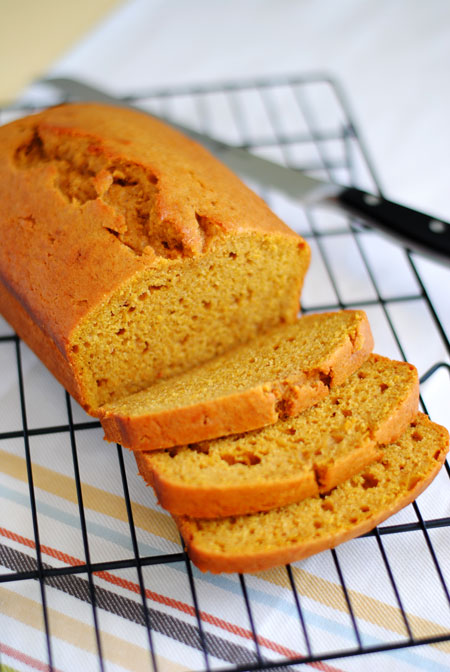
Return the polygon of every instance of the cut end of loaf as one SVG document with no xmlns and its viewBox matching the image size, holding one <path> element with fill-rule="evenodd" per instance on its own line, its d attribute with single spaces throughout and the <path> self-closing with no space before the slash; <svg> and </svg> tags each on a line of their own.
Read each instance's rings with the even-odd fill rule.
<svg viewBox="0 0 450 672">
<path fill-rule="evenodd" d="M 145 388 L 153 382 L 171 377 L 219 355 L 240 343 L 251 340 L 257 335 L 281 324 L 293 322 L 297 316 L 302 273 L 306 272 L 304 253 L 286 237 L 266 237 L 253 233 L 244 233 L 228 238 L 218 238 L 208 253 L 189 260 L 169 261 L 159 269 L 147 269 L 117 291 L 104 303 L 84 319 L 72 335 L 72 358 L 83 379 L 87 396 L 96 408 Z"/>
<path fill-rule="evenodd" d="M 207 360 L 275 326 L 294 320 L 298 312 L 300 291 L 309 260 L 309 245 L 281 222 L 253 192 L 202 147 L 142 112 L 92 103 L 57 106 L 0 128 L 3 151 L 0 161 L 0 197 L 2 201 L 0 271 L 5 284 L 42 332 L 41 338 L 55 344 L 66 363 L 68 375 L 62 377 L 46 346 L 39 347 L 38 337 L 28 339 L 38 355 L 88 411 L 97 416 L 102 405 Z M 20 320 L 11 320 L 14 327 L 21 330 Z M 18 333 L 27 341 L 26 329 Z"/>
</svg>

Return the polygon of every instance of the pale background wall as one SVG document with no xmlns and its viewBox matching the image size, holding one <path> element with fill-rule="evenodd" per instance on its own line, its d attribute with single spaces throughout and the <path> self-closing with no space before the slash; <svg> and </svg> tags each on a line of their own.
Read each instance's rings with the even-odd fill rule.
<svg viewBox="0 0 450 672">
<path fill-rule="evenodd" d="M 104 18 L 111 9 L 118 6 L 119 0 L 0 0 L 0 103 L 9 100 L 15 95 L 32 79 L 39 76 L 64 52 Z"/>
</svg>

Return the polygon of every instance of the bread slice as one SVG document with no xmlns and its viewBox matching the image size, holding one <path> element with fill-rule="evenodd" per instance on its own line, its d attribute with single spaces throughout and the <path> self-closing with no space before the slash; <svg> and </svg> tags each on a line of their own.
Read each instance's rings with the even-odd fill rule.
<svg viewBox="0 0 450 672">
<path fill-rule="evenodd" d="M 302 559 L 367 532 L 415 499 L 436 476 L 444 461 L 448 448 L 448 433 L 445 428 L 433 423 L 424 414 L 419 414 L 397 441 L 385 447 L 381 461 L 370 465 L 323 497 L 312 497 L 298 503 L 264 513 L 213 520 L 192 519 L 185 517 L 175 518 L 192 560 L 203 571 L 218 572 L 254 572 Z"/>
<path fill-rule="evenodd" d="M 416 369 L 409 364 L 371 355 L 361 368 L 323 400 L 297 417 L 280 420 L 277 424 L 243 434 L 161 451 L 135 454 L 140 473 L 153 487 L 162 506 L 172 513 L 205 518 L 212 518 L 268 510 L 328 491 L 382 455 L 381 444 L 388 443 L 399 437 L 416 414 L 418 406 L 418 378 Z"/>
<path fill-rule="evenodd" d="M 374 345 L 367 317 L 363 311 L 342 311 L 301 317 L 294 325 L 285 326 L 258 337 L 253 341 L 190 371 L 168 380 L 158 382 L 146 390 L 104 406 L 101 420 L 107 441 L 113 441 L 133 450 L 152 450 L 186 444 L 251 430 L 276 422 L 280 418 L 295 415 L 325 397 L 333 386 L 341 383 L 365 361 Z"/>
<path fill-rule="evenodd" d="M 161 122 L 135 110 L 94 103 L 63 104 L 0 127 L 0 312 L 86 411 L 96 416 L 101 405 L 146 388 L 157 380 L 170 377 L 210 359 L 273 328 L 297 320 L 301 288 L 310 257 L 309 245 L 275 216 L 264 202 L 202 147 Z"/>
</svg>

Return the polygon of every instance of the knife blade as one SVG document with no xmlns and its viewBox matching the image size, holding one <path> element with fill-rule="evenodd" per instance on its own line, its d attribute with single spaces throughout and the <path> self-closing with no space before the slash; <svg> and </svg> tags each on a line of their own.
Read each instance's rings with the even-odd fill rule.
<svg viewBox="0 0 450 672">
<path fill-rule="evenodd" d="M 375 194 L 353 187 L 345 186 L 317 179 L 300 171 L 289 168 L 255 155 L 244 149 L 224 143 L 209 136 L 164 119 L 164 121 L 201 144 L 211 151 L 234 172 L 243 177 L 249 178 L 264 187 L 274 189 L 308 206 L 320 203 L 330 206 L 360 219 L 365 223 L 400 243 L 409 250 L 423 254 L 440 262 L 450 265 L 450 223 L 391 201 L 380 194 Z M 86 102 L 101 102 L 142 110 L 126 101 L 79 81 L 68 78 L 45 78 L 40 83 L 54 87 L 64 98 Z"/>
</svg>

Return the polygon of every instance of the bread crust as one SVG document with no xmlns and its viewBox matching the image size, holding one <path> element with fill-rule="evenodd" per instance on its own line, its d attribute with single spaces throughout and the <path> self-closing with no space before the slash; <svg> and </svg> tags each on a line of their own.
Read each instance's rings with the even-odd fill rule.
<svg viewBox="0 0 450 672">
<path fill-rule="evenodd" d="M 119 443 L 124 447 L 137 451 L 155 450 L 226 435 L 238 432 L 243 432 L 276 422 L 278 415 L 276 411 L 276 398 L 273 392 L 266 392 L 262 385 L 257 388 L 234 394 L 227 397 L 200 402 L 193 406 L 160 412 L 154 415 L 135 418 L 123 417 L 114 414 L 101 416 L 101 421 L 105 434 L 105 440 Z"/>
<path fill-rule="evenodd" d="M 417 415 L 418 426 L 423 425 L 433 426 L 436 436 L 436 452 L 434 458 L 434 464 L 426 473 L 421 475 L 411 489 L 405 488 L 402 493 L 383 507 L 373 512 L 364 520 L 340 530 L 332 535 L 271 549 L 266 551 L 242 553 L 206 551 L 196 540 L 195 531 L 196 522 L 186 517 L 173 516 L 183 538 L 190 558 L 199 569 L 213 573 L 232 572 L 257 572 L 281 565 L 304 559 L 322 551 L 333 548 L 344 542 L 366 533 L 413 501 L 423 492 L 436 476 L 444 463 L 448 448 L 448 431 L 443 427 L 431 422 L 427 417 L 420 413 Z M 355 499 L 355 511 L 359 510 L 363 503 L 362 499 Z M 281 519 L 284 510 L 280 509 L 277 513 Z M 395 479 L 396 474 L 392 473 L 392 478 Z"/>
<path fill-rule="evenodd" d="M 369 449 L 365 446 L 358 447 L 352 454 L 337 462 L 328 462 L 316 466 L 316 474 L 320 494 L 326 493 L 362 469 L 368 463 L 381 459 L 383 452 L 383 445 L 394 442 L 401 436 L 417 413 L 419 401 L 419 380 L 415 367 L 407 362 L 402 365 L 408 366 L 415 377 L 414 384 L 393 410 L 391 415 L 381 425 L 377 427 L 372 436 L 373 442 Z"/>
<path fill-rule="evenodd" d="M 12 293 L 0 281 L 0 312 L 7 321 L 12 325 L 18 336 L 24 340 L 31 349 L 41 360 L 48 369 L 74 398 L 81 401 L 84 397 L 82 382 L 78 379 L 74 368 L 69 365 L 67 359 L 51 338 L 47 336 Z"/>
<path fill-rule="evenodd" d="M 170 481 L 156 471 L 149 469 L 143 453 L 134 453 L 139 472 L 148 485 L 152 486 L 158 498 L 159 504 L 174 515 L 186 515 L 191 517 L 216 518 L 236 515 L 240 512 L 248 513 L 269 510 L 319 494 L 319 487 L 313 470 L 306 470 L 294 478 L 284 480 L 282 484 L 272 484 L 265 482 L 257 482 L 249 483 L 244 487 L 238 484 L 212 488 L 207 486 L 198 486 L 194 488 Z M 379 458 L 378 450 L 374 455 Z"/>
<path fill-rule="evenodd" d="M 291 241 L 298 249 L 299 266 L 310 257 L 307 244 L 277 218 L 259 198 L 225 167 L 204 149 L 168 126 L 138 111 L 92 103 L 78 103 L 59 106 L 0 127 L 0 236 L 0 279 L 4 314 L 14 328 L 87 411 L 97 416 L 97 401 L 87 397 L 87 387 L 81 382 L 85 371 L 72 352 L 74 335 L 96 309 L 151 269 L 173 268 L 174 276 L 179 271 L 180 261 L 202 257 L 224 238 L 251 232 Z M 131 169 L 143 176 L 152 202 L 150 217 L 153 228 L 147 245 L 139 245 L 145 238 L 137 221 L 137 246 L 127 236 L 131 227 L 118 209 L 107 200 L 108 191 L 114 179 L 118 190 L 122 183 L 135 184 L 125 173 Z M 297 286 L 292 293 L 291 319 L 295 319 L 302 280 L 300 270 Z"/>
<path fill-rule="evenodd" d="M 211 481 L 204 485 L 192 482 L 187 478 L 174 477 L 169 468 L 158 469 L 158 454 L 134 452 L 139 472 L 146 482 L 152 485 L 161 505 L 175 515 L 185 515 L 194 518 L 216 518 L 269 510 L 295 502 L 312 495 L 327 492 L 359 471 L 365 466 L 381 458 L 383 450 L 379 437 L 386 443 L 394 441 L 402 434 L 417 413 L 419 388 L 417 371 L 413 366 L 403 362 L 393 362 L 377 355 L 371 355 L 367 364 L 391 367 L 392 371 L 400 367 L 409 380 L 384 419 L 370 431 L 368 426 L 362 431 L 359 444 L 353 446 L 347 454 L 334 456 L 326 449 L 308 462 L 296 456 L 298 448 L 293 448 L 293 461 L 298 466 L 294 476 L 284 477 L 274 473 L 265 477 L 255 476 L 248 480 L 233 483 L 229 479 L 225 485 Z M 323 436 L 326 447 L 328 436 Z M 197 452 L 203 451 L 201 443 Z M 253 442 L 258 443 L 257 433 Z M 195 448 L 184 448 L 181 450 L 194 450 Z"/>
<path fill-rule="evenodd" d="M 237 212 L 232 216 L 225 204 L 215 212 L 214 219 L 221 222 L 220 230 L 212 231 L 212 237 L 239 230 L 254 230 L 300 238 L 275 216 L 261 200 L 206 150 L 158 120 L 137 111 L 92 103 L 79 103 L 52 108 L 0 128 L 0 190 L 3 205 L 0 221 L 2 232 L 1 276 L 5 284 L 12 289 L 36 322 L 50 333 L 58 347 L 63 350 L 69 333 L 91 309 L 140 270 L 168 262 L 158 256 L 147 254 L 137 255 L 108 230 L 107 224 L 93 228 L 90 214 L 68 199 L 56 185 L 55 169 L 47 159 L 25 170 L 18 167 L 14 160 L 18 147 L 32 141 L 35 131 L 60 140 L 85 138 L 95 144 L 95 151 L 109 158 L 134 163 L 156 174 L 162 182 L 160 201 L 171 211 L 184 206 L 181 200 L 187 187 L 189 170 L 199 171 L 202 178 L 210 177 L 209 182 L 215 181 L 216 190 L 231 190 L 226 198 L 235 198 Z M 192 241 L 201 235 L 193 213 L 188 223 L 177 217 L 175 226 L 181 235 Z M 16 220 L 27 234 L 28 245 L 19 245 L 17 230 L 7 224 Z M 182 167 L 185 183 L 176 188 L 176 170 Z M 149 148 L 142 140 L 142 134 L 147 138 L 151 132 L 153 143 Z M 202 248 L 193 244 L 192 256 L 202 254 Z M 113 227 L 113 214 L 106 209 L 107 222 Z M 64 284 L 55 287 L 55 279 L 64 279 Z M 245 217 L 239 217 L 244 207 L 249 211 Z M 101 202 L 100 196 L 84 205 Z M 35 263 L 37 253 L 42 258 L 42 264 Z M 10 255 L 14 255 L 14 265 L 8 263 Z M 96 212 L 91 215 L 100 219 L 102 213 Z M 24 286 L 24 278 L 28 279 L 28 292 Z"/>
<path fill-rule="evenodd" d="M 340 384 L 366 360 L 373 348 L 373 339 L 368 319 L 364 311 L 342 311 L 343 316 L 354 313 L 354 322 L 344 340 L 320 365 L 320 369 L 300 369 L 286 377 L 267 381 L 220 398 L 206 398 L 196 404 L 155 412 L 148 411 L 136 416 L 120 410 L 120 403 L 102 409 L 101 421 L 107 441 L 115 442 L 134 451 L 150 451 L 198 442 L 252 430 L 275 423 L 281 417 L 295 416 L 327 396 L 331 388 Z M 325 330 L 327 316 L 334 313 L 324 313 L 323 317 Z M 145 459 L 139 462 L 145 472 Z M 312 315 L 299 320 L 308 320 Z M 259 353 L 255 346 L 255 357 Z M 294 351 L 291 359 L 296 360 Z"/>
</svg>

